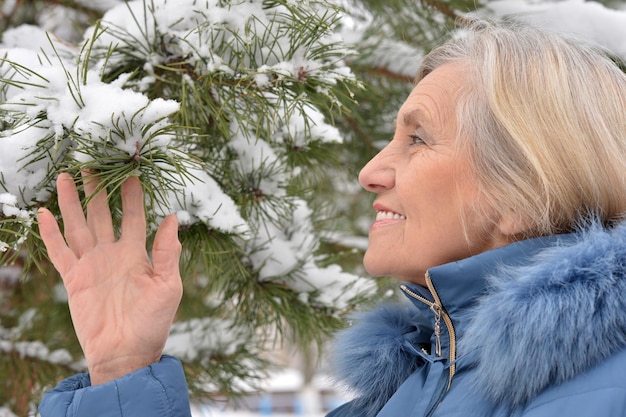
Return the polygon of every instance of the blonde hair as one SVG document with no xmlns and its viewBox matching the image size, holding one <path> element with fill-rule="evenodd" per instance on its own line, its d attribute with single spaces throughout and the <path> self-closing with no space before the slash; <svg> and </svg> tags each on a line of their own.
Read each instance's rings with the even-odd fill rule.
<svg viewBox="0 0 626 417">
<path fill-rule="evenodd" d="M 469 157 L 484 200 L 499 215 L 514 215 L 524 226 L 520 233 L 526 237 L 573 231 L 582 219 L 592 217 L 608 225 L 623 219 L 626 209 L 626 76 L 599 47 L 541 29 L 514 23 L 498 24 L 482 21 L 472 21 L 455 37 L 428 54 L 422 63 L 416 83 L 442 64 L 461 61 L 467 69 L 467 83 L 460 93 L 457 111 L 459 152 L 464 152 Z"/>
</svg>

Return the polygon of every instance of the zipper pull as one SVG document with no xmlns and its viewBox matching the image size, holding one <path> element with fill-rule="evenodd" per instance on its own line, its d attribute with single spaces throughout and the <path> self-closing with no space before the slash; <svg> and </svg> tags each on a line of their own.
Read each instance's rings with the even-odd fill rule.
<svg viewBox="0 0 626 417">
<path fill-rule="evenodd" d="M 441 314 L 442 316 L 441 307 L 437 304 L 432 304 L 431 309 L 435 317 L 434 331 L 436 339 L 435 353 L 438 357 L 442 357 L 441 336 Z"/>
</svg>

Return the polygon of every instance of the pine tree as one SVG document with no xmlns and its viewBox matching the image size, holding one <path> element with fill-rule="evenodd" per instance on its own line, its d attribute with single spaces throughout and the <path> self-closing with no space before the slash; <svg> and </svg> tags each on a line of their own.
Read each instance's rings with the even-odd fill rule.
<svg viewBox="0 0 626 417">
<path fill-rule="evenodd" d="M 356 172 L 392 134 L 394 114 L 408 92 L 420 57 L 449 33 L 458 14 L 475 7 L 474 1 L 302 1 L 136 0 L 103 10 L 76 2 L 29 1 L 4 3 L 2 25 L 4 49 L 0 49 L 0 210 L 0 267 L 0 350 L 0 372 L 6 384 L 0 391 L 0 402 L 21 416 L 33 411 L 43 391 L 62 378 L 85 368 L 68 314 L 64 289 L 48 262 L 37 234 L 35 211 L 41 205 L 56 211 L 53 181 L 59 171 L 72 172 L 80 186 L 80 171 L 96 172 L 109 194 L 116 222 L 120 219 L 119 185 L 130 175 L 138 175 L 145 187 L 151 231 L 166 213 L 177 212 L 184 251 L 182 263 L 185 294 L 166 350 L 183 359 L 190 384 L 198 394 L 222 397 L 235 394 L 239 380 L 253 381 L 271 366 L 262 351 L 273 338 L 292 340 L 303 349 L 319 343 L 343 324 L 344 314 L 377 297 L 385 283 L 359 277 L 361 250 L 344 236 L 366 236 L 363 218 L 371 219 L 370 199 L 356 190 Z M 65 40 L 23 23 L 41 24 L 41 16 L 56 13 L 75 19 L 73 29 L 64 33 Z"/>
</svg>

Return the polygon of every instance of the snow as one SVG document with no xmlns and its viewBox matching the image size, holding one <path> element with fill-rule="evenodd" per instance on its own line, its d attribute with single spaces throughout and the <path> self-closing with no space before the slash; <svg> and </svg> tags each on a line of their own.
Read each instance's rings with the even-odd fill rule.
<svg viewBox="0 0 626 417">
<path fill-rule="evenodd" d="M 71 364 L 73 359 L 67 350 L 63 349 L 52 351 L 40 341 L 23 342 L 14 342 L 0 339 L 0 352 L 7 353 L 14 352 L 18 353 L 20 357 L 37 359 L 48 362 L 52 364 L 67 365 Z"/>
<path fill-rule="evenodd" d="M 77 0 L 76 3 L 92 9 L 103 11 L 103 12 L 112 8 L 124 2 L 124 0 L 100 0 L 96 1 L 90 0 Z"/>
<path fill-rule="evenodd" d="M 18 0 L 6 0 L 1 4 L 0 5 L 0 11 L 3 15 L 7 15 L 12 11 L 16 4 Z"/>
<path fill-rule="evenodd" d="M 187 168 L 188 178 L 183 179 L 184 185 L 179 192 L 169 191 L 167 199 L 170 204 L 164 208 L 157 207 L 156 212 L 163 216 L 171 212 L 176 214 L 180 225 L 189 225 L 200 222 L 226 233 L 237 233 L 246 238 L 250 230 L 248 223 L 243 219 L 235 202 L 224 192 L 213 178 L 205 171 L 192 166 Z"/>
<path fill-rule="evenodd" d="M 311 285 L 320 292 L 315 301 L 323 305 L 329 305 L 338 310 L 342 310 L 348 307 L 350 300 L 360 295 L 367 294 L 373 294 L 376 290 L 376 283 L 371 279 L 359 277 L 355 279 L 353 274 L 342 272 L 338 265 L 331 265 L 325 268 L 304 268 L 307 274 L 305 279 L 301 281 L 307 285 Z M 302 287 L 303 291 L 307 287 Z"/>
<path fill-rule="evenodd" d="M 320 417 L 325 416 L 327 411 L 352 399 L 351 397 L 335 391 L 329 377 L 322 373 L 315 374 L 310 383 L 306 383 L 301 370 L 288 367 L 270 372 L 257 386 L 243 386 L 241 391 L 249 393 L 251 401 L 246 408 L 245 399 L 242 404 L 235 402 L 233 404 L 227 403 L 195 401 L 191 405 L 192 417 L 256 417 L 266 415 L 277 417 L 291 417 L 295 416 Z M 259 409 L 254 412 L 249 409 Z M 291 412 L 284 411 L 292 408 Z"/>
<path fill-rule="evenodd" d="M 14 217 L 21 220 L 31 221 L 33 217 L 33 212 L 31 211 L 20 209 L 17 205 L 17 197 L 11 194 L 7 193 L 0 193 L 0 203 L 1 213 L 6 217 Z"/>
<path fill-rule="evenodd" d="M 15 265 L 0 267 L 0 288 L 13 288 L 13 286 L 17 284 L 22 270 L 21 266 Z M 3 241 L 0 245 L 0 250 L 5 250 L 8 249 L 8 245 L 7 245 Z M 0 300 L 2 300 L 4 291 L 0 290 Z M 7 246 L 3 249 L 2 244 Z"/>
<path fill-rule="evenodd" d="M 626 45 L 623 41 L 626 37 L 626 8 L 618 9 L 611 9 L 598 2 L 582 0 L 543 1 L 539 0 L 498 0 L 485 2 L 485 7 L 478 12 L 498 18 L 509 17 L 530 22 L 560 32 L 575 34 L 581 38 L 597 43 L 626 60 Z M 371 47 L 371 55 L 364 58 L 365 63 L 385 69 L 391 73 L 412 78 L 417 72 L 424 51 L 409 44 L 391 39 L 375 39 L 363 44 L 363 36 L 370 23 L 367 10 L 357 10 L 358 18 L 347 16 L 341 33 L 347 43 Z"/>
<path fill-rule="evenodd" d="M 67 7 L 52 7 L 48 6 L 41 9 L 37 16 L 37 22 L 39 26 L 46 31 L 54 33 L 61 39 L 71 42 L 80 40 L 77 36 L 76 32 L 73 26 L 87 23 L 87 16 L 80 11 Z M 71 21 L 71 25 L 67 23 Z"/>
<path fill-rule="evenodd" d="M 16 207 L 33 206 L 36 201 L 44 201 L 50 196 L 49 192 L 41 182 L 49 167 L 49 161 L 42 161 L 26 165 L 26 158 L 36 150 L 38 141 L 45 138 L 50 133 L 50 129 L 34 125 L 29 128 L 18 131 L 4 133 L 4 137 L 0 137 L 0 163 L 4 186 L 8 194 L 12 195 L 17 200 Z"/>
<path fill-rule="evenodd" d="M 52 58 L 55 54 L 55 49 L 62 56 L 70 56 L 75 53 L 76 47 L 67 43 L 63 42 L 53 33 L 47 32 L 38 26 L 25 24 L 14 28 L 7 29 L 2 35 L 2 46 L 8 49 L 23 49 L 31 51 L 40 51 Z M 20 59 L 16 61 L 22 62 Z M 52 40 L 53 44 L 49 41 Z"/>
<path fill-rule="evenodd" d="M 294 113 L 287 117 L 283 116 L 282 118 L 288 120 L 279 132 L 277 139 L 279 142 L 281 138 L 293 138 L 293 146 L 304 147 L 309 140 L 318 140 L 328 143 L 340 143 L 344 141 L 342 135 L 336 127 L 332 126 L 325 122 L 323 114 L 316 108 L 308 103 L 304 103 L 301 112 Z"/>
<path fill-rule="evenodd" d="M 559 32 L 574 34 L 589 41 L 593 41 L 625 59 L 626 55 L 626 10 L 620 10 L 610 9 L 597 2 L 581 0 L 566 0 L 551 2 L 544 2 L 517 0 L 499 0 L 487 2 L 486 9 L 498 17 L 512 16 Z"/>
<path fill-rule="evenodd" d="M 12 412 L 10 408 L 6 406 L 2 406 L 1 408 L 0 406 L 0 417 L 17 417 L 17 415 Z"/>
<path fill-rule="evenodd" d="M 370 25 L 374 24 L 372 20 L 371 12 L 348 1 L 345 5 L 347 12 L 342 21 L 343 25 L 340 33 L 345 42 L 350 45 L 359 45 L 362 50 L 369 51 L 365 56 L 358 56 L 354 58 L 365 65 L 370 65 L 374 68 L 384 69 L 390 73 L 412 79 L 417 72 L 420 62 L 424 55 L 424 51 L 406 42 L 393 39 L 393 35 L 388 38 L 384 37 L 366 37 Z"/>
<path fill-rule="evenodd" d="M 17 326 L 7 329 L 0 326 L 0 352 L 7 353 L 14 352 L 24 358 L 31 358 L 49 362 L 53 364 L 68 365 L 73 365 L 73 358 L 67 350 L 63 349 L 59 349 L 52 351 L 41 341 L 17 341 L 24 331 L 30 329 L 37 314 L 37 310 L 33 308 L 27 310 L 19 317 Z"/>
<path fill-rule="evenodd" d="M 281 196 L 285 195 L 284 186 L 287 180 L 286 171 L 275 167 L 280 166 L 280 160 L 274 148 L 266 141 L 260 138 L 251 138 L 245 126 L 239 126 L 234 120 L 231 124 L 231 139 L 229 143 L 231 149 L 238 155 L 238 159 L 234 163 L 236 167 L 243 175 L 253 177 L 261 177 L 257 187 L 265 195 Z"/>
<path fill-rule="evenodd" d="M 226 355 L 233 354 L 245 338 L 241 336 L 238 332 L 250 331 L 235 328 L 232 321 L 213 318 L 205 318 L 201 319 L 192 319 L 188 321 L 174 323 L 171 328 L 169 337 L 164 350 L 165 353 L 178 357 L 182 360 L 191 361 L 199 359 L 206 356 L 210 353 L 219 352 Z"/>
</svg>

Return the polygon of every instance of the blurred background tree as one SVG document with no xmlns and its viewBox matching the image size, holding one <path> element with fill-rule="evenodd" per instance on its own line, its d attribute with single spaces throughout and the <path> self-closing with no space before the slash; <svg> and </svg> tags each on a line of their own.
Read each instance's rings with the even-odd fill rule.
<svg viewBox="0 0 626 417">
<path fill-rule="evenodd" d="M 166 350 L 182 359 L 194 393 L 218 399 L 236 395 L 242 380 L 252 384 L 274 365 L 266 350 L 283 342 L 300 348 L 310 362 L 331 333 L 342 326 L 346 314 L 393 296 L 393 282 L 367 279 L 360 265 L 372 216 L 372 197 L 361 191 L 356 179 L 359 169 L 392 137 L 395 114 L 411 89 L 413 77 L 424 54 L 454 32 L 454 21 L 477 9 L 499 17 L 509 12 L 471 0 L 248 0 L 105 0 L 4 0 L 0 5 L 0 333 L 1 410 L 22 416 L 33 414 L 42 393 L 62 378 L 85 368 L 73 331 L 62 285 L 47 261 L 36 232 L 35 209 L 42 205 L 55 210 L 54 177 L 62 170 L 77 175 L 86 168 L 99 173 L 109 191 L 116 221 L 120 218 L 118 187 L 128 175 L 139 175 L 146 189 L 151 231 L 165 213 L 177 212 L 181 226 L 185 294 Z M 316 367 L 306 366 L 306 377 L 309 381 Z M 611 1 L 606 4 L 617 9 L 623 2 Z"/>
</svg>

